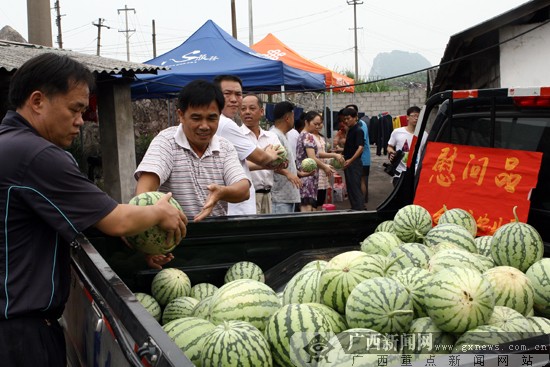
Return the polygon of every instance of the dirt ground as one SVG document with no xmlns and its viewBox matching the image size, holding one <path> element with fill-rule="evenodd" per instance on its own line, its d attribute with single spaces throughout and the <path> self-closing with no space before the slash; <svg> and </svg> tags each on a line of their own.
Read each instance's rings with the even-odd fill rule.
<svg viewBox="0 0 550 367">
<path fill-rule="evenodd" d="M 377 206 L 383 202 L 392 191 L 393 187 L 391 181 L 391 177 L 383 171 L 383 164 L 389 161 L 386 155 L 376 156 L 376 146 L 371 144 L 371 164 L 368 187 L 369 195 L 369 201 L 367 204 L 367 210 L 375 210 Z M 350 204 L 347 198 L 342 201 L 333 200 L 332 204 L 336 205 L 336 209 L 350 209 Z M 344 174 L 342 170 L 338 172 L 344 182 Z"/>
</svg>

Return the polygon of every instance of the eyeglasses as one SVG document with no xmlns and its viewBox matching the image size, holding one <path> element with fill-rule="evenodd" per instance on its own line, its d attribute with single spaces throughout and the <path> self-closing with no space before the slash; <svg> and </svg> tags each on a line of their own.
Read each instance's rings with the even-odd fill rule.
<svg viewBox="0 0 550 367">
<path fill-rule="evenodd" d="M 408 115 L 409 117 L 418 119 L 419 118 L 419 114 L 412 114 Z"/>
</svg>

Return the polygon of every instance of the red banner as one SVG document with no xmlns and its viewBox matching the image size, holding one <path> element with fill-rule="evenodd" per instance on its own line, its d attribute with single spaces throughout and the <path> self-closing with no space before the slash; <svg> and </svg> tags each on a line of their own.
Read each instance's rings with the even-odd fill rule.
<svg viewBox="0 0 550 367">
<path fill-rule="evenodd" d="M 414 203 L 423 206 L 431 213 L 435 224 L 446 208 L 460 208 L 471 212 L 478 223 L 478 236 L 491 235 L 502 225 L 514 220 L 513 207 L 518 205 L 517 212 L 520 221 L 526 222 L 530 205 L 529 196 L 532 189 L 536 187 L 542 157 L 542 153 L 516 150 L 477 147 L 430 142 L 427 145 Z"/>
</svg>

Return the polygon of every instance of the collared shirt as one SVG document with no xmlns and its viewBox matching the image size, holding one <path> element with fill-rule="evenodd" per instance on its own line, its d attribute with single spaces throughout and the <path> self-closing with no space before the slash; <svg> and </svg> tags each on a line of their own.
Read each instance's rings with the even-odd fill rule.
<svg viewBox="0 0 550 367">
<path fill-rule="evenodd" d="M 233 145 L 237 152 L 238 157 L 247 177 L 251 180 L 250 171 L 246 162 L 247 157 L 256 149 L 256 145 L 246 138 L 235 121 L 234 121 L 222 114 L 220 117 L 219 123 L 216 135 L 225 138 Z M 243 215 L 256 214 L 255 189 L 253 183 L 250 186 L 250 195 L 249 199 L 239 203 L 229 203 L 228 208 L 228 215 Z"/>
<path fill-rule="evenodd" d="M 260 149 L 264 149 L 270 145 L 279 145 L 280 143 L 278 137 L 273 132 L 264 130 L 260 126 L 260 133 L 258 137 L 244 124 L 240 128 L 244 135 Z M 256 190 L 268 190 L 272 188 L 274 180 L 274 170 L 255 170 L 250 172 L 251 174 L 252 181 Z"/>
<path fill-rule="evenodd" d="M 208 185 L 213 184 L 228 186 L 247 178 L 238 159 L 235 147 L 225 139 L 214 135 L 204 154 L 200 157 L 192 150 L 180 124 L 161 131 L 152 141 L 142 161 L 134 173 L 137 180 L 142 172 L 148 172 L 155 173 L 160 179 L 159 192 L 172 192 L 174 198 L 182 207 L 188 218 L 192 218 L 200 212 L 209 194 Z M 213 216 L 227 215 L 227 202 L 220 201 L 215 206 L 211 214 Z"/>
<path fill-rule="evenodd" d="M 271 191 L 273 203 L 300 203 L 300 191 L 283 175 L 275 173 L 273 186 Z M 275 127 L 271 127 L 271 131 L 278 137 L 280 143 L 284 146 L 287 151 L 288 166 L 287 170 L 296 176 L 297 172 L 295 157 L 295 151 L 293 151 L 286 135 L 281 131 Z"/>
</svg>

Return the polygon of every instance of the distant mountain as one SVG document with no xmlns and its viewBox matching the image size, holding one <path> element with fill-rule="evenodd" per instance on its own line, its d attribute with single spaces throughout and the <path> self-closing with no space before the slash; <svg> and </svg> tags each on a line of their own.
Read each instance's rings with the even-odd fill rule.
<svg viewBox="0 0 550 367">
<path fill-rule="evenodd" d="M 369 79 L 374 79 L 385 78 L 403 74 L 422 69 L 432 66 L 428 60 L 423 56 L 417 53 L 412 53 L 404 51 L 395 50 L 388 53 L 380 53 L 374 58 L 373 65 L 369 74 Z"/>
</svg>

